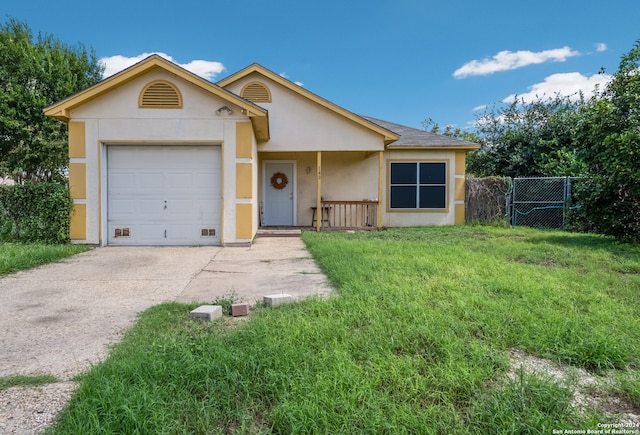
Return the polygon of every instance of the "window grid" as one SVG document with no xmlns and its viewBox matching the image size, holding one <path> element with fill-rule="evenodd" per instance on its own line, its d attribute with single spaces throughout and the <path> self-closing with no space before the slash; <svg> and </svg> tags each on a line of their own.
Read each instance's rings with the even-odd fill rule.
<svg viewBox="0 0 640 435">
<path fill-rule="evenodd" d="M 392 162 L 390 182 L 391 191 L 390 208 L 395 209 L 446 209 L 446 162 L 421 162 Z M 408 169 L 408 173 L 403 173 L 402 168 Z M 415 173 L 411 173 L 411 167 L 415 168 Z M 399 201 L 403 205 L 398 205 Z M 410 177 L 411 181 L 407 181 Z"/>
</svg>

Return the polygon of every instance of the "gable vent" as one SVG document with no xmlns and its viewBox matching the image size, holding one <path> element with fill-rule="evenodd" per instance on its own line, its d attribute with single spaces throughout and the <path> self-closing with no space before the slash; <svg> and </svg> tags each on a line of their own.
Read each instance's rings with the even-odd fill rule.
<svg viewBox="0 0 640 435">
<path fill-rule="evenodd" d="M 255 103 L 272 102 L 270 91 L 264 84 L 258 82 L 253 82 L 246 85 L 242 90 L 240 95 L 245 99 Z"/>
<path fill-rule="evenodd" d="M 182 98 L 180 93 L 176 87 L 170 83 L 165 81 L 155 81 L 148 84 L 142 91 L 139 98 L 139 108 L 182 108 Z"/>
</svg>

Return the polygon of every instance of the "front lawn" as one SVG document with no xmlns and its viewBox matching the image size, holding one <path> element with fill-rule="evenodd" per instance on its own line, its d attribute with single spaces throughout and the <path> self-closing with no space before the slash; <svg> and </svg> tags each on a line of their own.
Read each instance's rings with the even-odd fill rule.
<svg viewBox="0 0 640 435">
<path fill-rule="evenodd" d="M 0 276 L 35 267 L 47 263 L 52 262 L 86 251 L 91 248 L 82 245 L 60 244 L 26 243 L 14 243 L 0 242 Z"/>
<path fill-rule="evenodd" d="M 359 233 L 304 233 L 305 242 L 334 285 L 337 295 L 326 300 L 313 299 L 275 309 L 253 308 L 250 319 L 236 323 L 225 321 L 208 324 L 189 320 L 190 305 L 164 304 L 147 310 L 106 361 L 81 378 L 81 385 L 53 434 L 93 433 L 287 433 L 552 433 L 552 429 L 598 429 L 598 423 L 618 423 L 607 401 L 574 400 L 580 377 L 589 374 L 605 382 L 590 385 L 582 396 L 612 397 L 637 413 L 640 408 L 639 380 L 640 346 L 640 247 L 620 244 L 601 236 L 472 226 L 464 227 L 418 228 Z M 533 372 L 514 366 L 513 355 L 535 356 L 568 373 L 562 380 L 546 372 Z"/>
</svg>

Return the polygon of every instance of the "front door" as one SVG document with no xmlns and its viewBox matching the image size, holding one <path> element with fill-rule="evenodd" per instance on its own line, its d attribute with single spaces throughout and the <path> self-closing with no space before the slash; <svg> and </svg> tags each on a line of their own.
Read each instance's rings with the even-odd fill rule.
<svg viewBox="0 0 640 435">
<path fill-rule="evenodd" d="M 294 213 L 295 191 L 295 181 L 294 162 L 265 162 L 264 167 L 264 226 L 291 226 L 295 225 Z"/>
</svg>

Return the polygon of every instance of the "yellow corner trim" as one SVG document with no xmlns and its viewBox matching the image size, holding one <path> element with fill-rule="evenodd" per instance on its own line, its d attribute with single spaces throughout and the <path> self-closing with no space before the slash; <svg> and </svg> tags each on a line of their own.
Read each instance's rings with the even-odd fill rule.
<svg viewBox="0 0 640 435">
<path fill-rule="evenodd" d="M 86 163 L 69 163 L 69 189 L 71 197 L 75 199 L 86 199 Z"/>
<path fill-rule="evenodd" d="M 253 182 L 252 178 L 253 172 L 253 165 L 250 163 L 236 163 L 236 198 L 252 198 L 253 194 Z"/>
<path fill-rule="evenodd" d="M 466 152 L 456 152 L 455 155 L 455 175 L 465 175 L 466 171 Z"/>
<path fill-rule="evenodd" d="M 463 178 L 456 178 L 455 181 L 455 187 L 454 200 L 460 201 L 464 201 L 465 199 L 465 179 Z"/>
<path fill-rule="evenodd" d="M 465 223 L 465 204 L 455 204 L 455 212 L 454 210 L 455 216 L 454 221 L 455 225 L 464 225 Z"/>
<path fill-rule="evenodd" d="M 253 236 L 253 204 L 236 204 L 236 239 L 251 239 Z"/>
<path fill-rule="evenodd" d="M 252 137 L 253 131 L 252 124 L 246 122 L 236 123 L 236 158 L 252 158 Z"/>
<path fill-rule="evenodd" d="M 70 214 L 70 240 L 86 240 L 86 204 L 74 204 L 72 210 Z"/>
<path fill-rule="evenodd" d="M 86 158 L 86 137 L 85 122 L 69 122 L 68 127 L 69 158 Z"/>
</svg>

